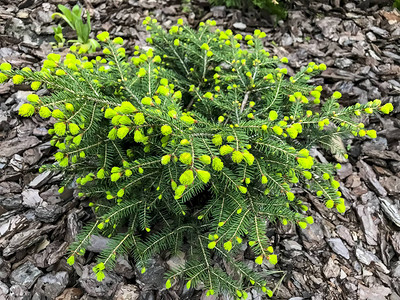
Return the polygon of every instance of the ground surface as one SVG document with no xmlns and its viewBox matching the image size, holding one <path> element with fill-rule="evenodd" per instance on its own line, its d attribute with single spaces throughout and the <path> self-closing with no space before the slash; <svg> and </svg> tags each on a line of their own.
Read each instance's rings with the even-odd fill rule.
<svg viewBox="0 0 400 300">
<path fill-rule="evenodd" d="M 343 167 L 338 174 L 348 210 L 344 215 L 329 211 L 314 198 L 303 191 L 297 191 L 309 205 L 316 222 L 305 230 L 287 226 L 271 227 L 269 234 L 277 251 L 279 262 L 275 268 L 287 271 L 275 299 L 400 299 L 400 142 L 400 14 L 382 5 L 374 5 L 373 1 L 343 1 L 337 0 L 314 2 L 304 5 L 298 0 L 287 20 L 273 27 L 274 20 L 259 11 L 227 9 L 223 6 L 210 9 L 206 0 L 196 1 L 185 7 L 178 1 L 132 0 L 90 0 L 85 2 L 92 17 L 94 33 L 107 29 L 114 36 L 123 36 L 131 45 L 145 43 L 146 33 L 140 24 L 147 15 L 152 14 L 167 28 L 181 17 L 194 27 L 202 20 L 214 18 L 220 26 L 245 34 L 259 27 L 267 33 L 266 49 L 276 55 L 289 57 L 289 73 L 312 61 L 327 64 L 328 68 L 314 82 L 323 85 L 327 94 L 336 89 L 343 94 L 342 105 L 379 99 L 393 103 L 395 110 L 390 117 L 373 117 L 364 121 L 370 129 L 378 130 L 378 138 L 373 141 L 358 138 L 344 141 L 344 147 L 350 146 L 348 161 L 340 161 Z M 67 266 L 64 255 L 66 249 L 82 225 L 91 215 L 86 203 L 78 201 L 73 192 L 64 193 L 61 198 L 57 192 L 61 175 L 49 173 L 38 174 L 38 166 L 45 162 L 52 162 L 51 155 L 54 151 L 48 143 L 47 129 L 50 125 L 39 118 L 23 119 L 17 116 L 18 107 L 24 102 L 29 91 L 26 86 L 0 85 L 0 299 L 208 299 L 202 291 L 186 290 L 180 282 L 167 292 L 164 288 L 163 271 L 184 260 L 184 256 L 155 258 L 145 275 L 139 275 L 129 258 L 120 258 L 114 273 L 110 272 L 103 283 L 96 282 L 91 272 L 93 258 L 104 246 L 105 238 L 94 239 L 85 260 L 72 267 Z M 44 1 L 25 0 L 21 1 L 3 0 L 0 4 L 0 62 L 7 61 L 18 67 L 30 66 L 36 68 L 50 51 L 54 24 L 51 17 L 58 3 L 75 5 L 75 1 L 60 0 Z M 335 158 L 315 148 L 314 154 L 321 161 L 337 162 Z M 260 300 L 261 296 L 254 292 L 249 299 Z M 277 283 L 280 277 L 270 278 Z"/>
</svg>

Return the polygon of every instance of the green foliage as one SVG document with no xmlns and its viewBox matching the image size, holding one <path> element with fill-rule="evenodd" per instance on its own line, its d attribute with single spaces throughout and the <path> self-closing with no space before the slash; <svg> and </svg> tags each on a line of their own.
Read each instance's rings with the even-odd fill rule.
<svg viewBox="0 0 400 300">
<path fill-rule="evenodd" d="M 63 47 L 65 43 L 65 39 L 62 32 L 62 26 L 60 25 L 56 26 L 58 27 L 53 27 L 54 35 L 54 37 L 56 41 L 56 43 L 51 43 L 54 49 Z"/>
<path fill-rule="evenodd" d="M 276 0 L 209 0 L 210 4 L 214 6 L 219 5 L 224 5 L 227 7 L 232 7 L 241 8 L 247 5 L 253 5 L 266 11 L 272 15 L 276 15 L 280 19 L 285 19 L 287 16 L 287 11 L 284 5 Z"/>
<path fill-rule="evenodd" d="M 80 53 L 92 53 L 96 51 L 96 49 L 100 47 L 100 44 L 94 39 L 90 39 L 89 37 L 91 30 L 90 16 L 87 12 L 87 18 L 86 23 L 83 23 L 82 17 L 83 11 L 77 4 L 70 10 L 63 5 L 59 4 L 58 7 L 62 13 L 54 13 L 51 18 L 59 17 L 65 20 L 70 27 L 76 32 L 77 36 L 77 40 L 69 40 L 68 42 L 74 43 Z M 62 34 L 62 28 L 59 24 L 58 27 L 52 29 L 55 31 L 55 38 L 59 46 L 62 43 L 66 42 Z"/>
<path fill-rule="evenodd" d="M 143 23 L 152 34 L 148 41 L 153 47 L 146 51 L 135 46 L 134 57 L 127 59 L 121 37 L 111 41 L 107 32 L 99 34 L 105 56 L 89 60 L 70 52 L 62 61 L 58 54 L 50 54 L 38 73 L 28 69 L 12 70 L 10 64 L 1 64 L 0 81 L 12 78 L 16 83 L 31 82 L 36 89 L 41 85 L 51 91 L 49 95 L 28 97 L 30 102 L 20 107 L 20 115 L 29 117 L 37 111 L 43 118 L 52 116 L 57 121 L 49 132 L 53 136 L 50 143 L 59 149 L 55 155 L 56 163 L 40 169 L 62 169 L 65 174 L 64 187 L 74 181 L 79 185 L 80 196 L 92 199 L 91 206 L 97 217 L 93 223 L 86 225 L 70 248 L 68 263 L 73 265 L 76 257 L 83 255 L 92 235 L 101 234 L 111 239 L 106 249 L 100 254 L 94 271 L 100 281 L 106 276 L 104 270 L 112 268 L 118 255 L 131 254 L 143 274 L 148 258 L 165 250 L 174 253 L 185 249 L 187 262 L 167 274 L 166 287 L 170 288 L 178 277 L 185 278 L 188 287 L 205 286 L 208 295 L 226 293 L 245 299 L 250 288 L 256 288 L 271 296 L 273 292 L 268 286 L 267 276 L 276 271 L 265 271 L 265 261 L 276 264 L 277 258 L 266 234 L 267 227 L 276 222 L 296 222 L 302 228 L 313 222 L 312 216 L 307 216 L 307 207 L 292 191 L 292 186 L 299 186 L 314 194 L 329 207 L 336 207 L 339 212 L 346 210 L 333 173 L 338 166 L 320 163 L 308 153 L 313 145 L 333 149 L 336 138 L 350 134 L 375 137 L 375 131 L 365 131 L 357 119 L 362 113 L 389 112 L 394 108 L 389 104 L 382 106 L 379 100 L 342 109 L 337 102 L 341 94 L 337 92 L 326 99 L 321 99 L 322 88 L 308 85 L 309 78 L 325 69 L 325 65 L 312 63 L 290 78 L 284 65 L 288 59 L 272 56 L 264 50 L 261 39 L 266 35 L 259 30 L 245 37 L 213 28 L 215 21 L 202 22 L 198 31 L 183 25 L 182 19 L 166 33 L 156 21 L 148 18 Z M 244 243 L 248 243 L 255 261 L 263 271 L 257 272 L 236 259 Z M 229 264 L 229 275 L 224 266 L 216 264 L 215 256 Z"/>
<path fill-rule="evenodd" d="M 270 14 L 272 15 L 276 15 L 279 19 L 286 19 L 287 17 L 287 10 L 284 5 L 285 4 L 279 3 L 275 0 L 252 0 L 253 4 L 258 7 L 266 11 Z"/>
<path fill-rule="evenodd" d="M 192 10 L 191 0 L 182 0 L 182 12 L 186 13 L 190 13 Z"/>
<path fill-rule="evenodd" d="M 399 9 L 400 11 L 400 0 L 394 0 L 393 5 L 393 7 Z"/>
</svg>

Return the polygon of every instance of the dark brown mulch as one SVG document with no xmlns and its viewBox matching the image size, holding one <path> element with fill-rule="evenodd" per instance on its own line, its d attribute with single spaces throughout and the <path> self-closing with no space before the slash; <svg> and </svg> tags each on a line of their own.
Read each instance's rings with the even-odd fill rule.
<svg viewBox="0 0 400 300">
<path fill-rule="evenodd" d="M 400 123 L 398 116 L 400 109 L 400 14 L 380 1 L 294 1 L 287 20 L 278 22 L 263 12 L 249 8 L 244 11 L 222 7 L 210 8 L 206 0 L 195 1 L 185 6 L 178 1 L 132 0 L 93 0 L 84 2 L 92 16 L 94 33 L 107 29 L 114 36 L 122 36 L 132 45 L 138 43 L 144 46 L 147 35 L 141 23 L 146 16 L 153 14 L 167 29 L 180 17 L 193 26 L 209 18 L 216 19 L 219 26 L 245 34 L 259 27 L 267 33 L 265 48 L 273 54 L 289 57 L 289 72 L 294 72 L 311 61 L 327 63 L 328 69 L 313 81 L 322 85 L 327 95 L 336 89 L 343 94 L 342 105 L 378 99 L 393 103 L 395 110 L 389 117 L 372 117 L 363 122 L 379 132 L 376 140 L 353 138 L 338 144 L 349 148 L 350 158 L 345 161 L 331 156 L 319 149 L 315 149 L 314 154 L 320 161 L 341 162 L 343 167 L 337 174 L 348 209 L 344 215 L 329 211 L 309 194 L 300 194 L 309 205 L 316 222 L 303 231 L 291 226 L 271 228 L 270 235 L 279 256 L 277 268 L 287 271 L 275 299 L 400 299 L 400 204 L 398 198 L 400 191 Z M 90 271 L 94 256 L 103 248 L 107 240 L 99 237 L 93 240 L 88 256 L 72 268 L 66 265 L 64 254 L 83 222 L 90 218 L 90 212 L 85 204 L 77 200 L 75 192 L 65 193 L 60 197 L 57 192 L 61 174 L 48 173 L 38 174 L 38 167 L 44 162 L 51 162 L 53 150 L 48 143 L 47 129 L 50 124 L 38 118 L 22 119 L 17 116 L 18 107 L 24 102 L 29 91 L 24 86 L 0 85 L 0 250 L 0 299 L 64 299 L 208 299 L 202 291 L 185 290 L 181 282 L 166 292 L 162 275 L 167 268 L 184 258 L 176 257 L 152 261 L 145 276 L 140 276 L 129 259 L 121 258 L 114 272 L 110 272 L 105 282 L 97 283 Z M 0 2 L 0 62 L 7 61 L 17 67 L 32 66 L 37 68 L 41 60 L 52 50 L 48 43 L 53 41 L 53 23 L 51 16 L 59 3 L 74 5 L 75 1 L 4 1 Z M 260 295 L 253 291 L 249 299 L 261 299 Z M 72 38 L 72 33 L 66 32 L 66 36 Z M 270 279 L 277 283 L 279 277 Z M 265 268 L 274 268 L 266 263 Z"/>
</svg>

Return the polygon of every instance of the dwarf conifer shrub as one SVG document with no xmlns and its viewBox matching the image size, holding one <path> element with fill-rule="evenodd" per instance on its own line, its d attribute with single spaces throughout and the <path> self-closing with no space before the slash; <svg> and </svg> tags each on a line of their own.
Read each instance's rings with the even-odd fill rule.
<svg viewBox="0 0 400 300">
<path fill-rule="evenodd" d="M 107 32 L 99 34 L 104 56 L 90 59 L 69 52 L 62 60 L 59 54 L 50 54 L 39 72 L 28 69 L 14 70 L 6 62 L 1 65 L 0 81 L 11 79 L 17 84 L 28 82 L 34 91 L 42 87 L 49 89 L 50 95 L 38 97 L 35 93 L 28 97 L 29 103 L 21 105 L 20 114 L 27 117 L 37 113 L 43 118 L 54 117 L 57 121 L 49 132 L 53 136 L 51 142 L 58 150 L 55 164 L 41 169 L 62 169 L 65 173 L 64 187 L 76 181 L 82 197 L 89 197 L 97 220 L 86 225 L 70 248 L 68 263 L 73 264 L 76 258 L 83 255 L 92 235 L 100 234 L 111 238 L 108 247 L 99 256 L 94 270 L 99 281 L 105 277 L 105 269 L 112 268 L 118 255 L 127 254 L 133 256 L 141 272 L 146 272 L 146 261 L 156 253 L 185 251 L 187 262 L 166 275 L 166 288 L 170 288 L 178 277 L 185 278 L 187 288 L 204 285 L 208 295 L 223 292 L 245 299 L 250 288 L 259 289 L 271 296 L 273 287 L 268 287 L 268 271 L 258 271 L 235 259 L 245 243 L 249 245 L 256 264 L 261 265 L 267 260 L 274 265 L 278 261 L 266 233 L 267 228 L 276 222 L 295 222 L 303 228 L 314 220 L 307 213 L 307 206 L 291 191 L 294 186 L 302 187 L 313 193 L 330 208 L 335 207 L 342 214 L 345 210 L 344 201 L 338 191 L 339 184 L 334 178 L 334 172 L 340 165 L 323 164 L 310 156 L 309 149 L 315 145 L 330 150 L 334 140 L 348 134 L 376 137 L 376 131 L 366 130 L 357 120 L 361 114 L 388 113 L 392 110 L 391 104 L 382 105 L 379 100 L 342 109 L 337 102 L 340 92 L 321 100 L 321 88 L 308 85 L 310 77 L 325 69 L 326 65 L 311 63 L 292 77 L 287 76 L 286 59 L 272 56 L 263 49 L 262 39 L 266 34 L 258 30 L 246 37 L 213 28 L 216 22 L 201 23 L 198 31 L 182 25 L 181 20 L 166 33 L 155 21 L 148 18 L 144 23 L 152 34 L 148 41 L 152 47 L 146 51 L 135 47 L 134 57 L 127 57 L 122 38 L 110 39 Z M 229 265 L 229 275 L 224 265 Z"/>
</svg>

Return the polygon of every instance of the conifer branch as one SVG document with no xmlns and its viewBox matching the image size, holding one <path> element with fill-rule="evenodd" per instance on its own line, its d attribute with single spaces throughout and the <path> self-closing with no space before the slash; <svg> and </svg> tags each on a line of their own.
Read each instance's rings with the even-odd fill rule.
<svg viewBox="0 0 400 300">
<path fill-rule="evenodd" d="M 322 88 L 308 85 L 308 79 L 327 68 L 324 64 L 311 63 L 292 77 L 287 76 L 287 69 L 278 67 L 279 63 L 288 63 L 286 58 L 271 57 L 263 48 L 261 40 L 266 34 L 258 30 L 244 38 L 230 31 L 213 30 L 214 21 L 199 24 L 198 32 L 178 21 L 167 33 L 148 16 L 143 23 L 152 34 L 149 40 L 154 48 L 144 51 L 135 46 L 134 57 L 127 59 L 123 39 L 118 37 L 111 41 L 107 32 L 99 34 L 105 56 L 90 60 L 70 52 L 62 61 L 58 54 L 50 54 L 38 73 L 27 69 L 13 70 L 7 62 L 0 65 L 0 82 L 12 79 L 17 84 L 30 83 L 33 91 L 45 86 L 50 92 L 47 96 L 30 95 L 20 109 L 20 116 L 29 117 L 37 113 L 43 118 L 53 117 L 56 121 L 50 131 L 52 145 L 58 148 L 53 166 L 42 166 L 40 170 L 60 170 L 66 175 L 62 186 L 76 182 L 80 197 L 88 197 L 96 219 L 92 225 L 85 226 L 71 247 L 68 263 L 73 264 L 76 255 L 84 255 L 92 234 L 110 236 L 110 242 L 99 256 L 94 271 L 100 281 L 106 276 L 103 270 L 114 266 L 118 255 L 132 255 L 143 273 L 150 257 L 165 251 L 173 253 L 184 250 L 188 262 L 169 273 L 165 288 L 170 288 L 175 277 L 189 279 L 187 286 L 205 286 L 208 295 L 222 292 L 245 300 L 249 290 L 255 287 L 270 295 L 274 292 L 266 288 L 267 282 L 260 274 L 233 259 L 247 239 L 256 263 L 261 264 L 264 258 L 276 264 L 276 257 L 266 235 L 267 226 L 276 222 L 295 222 L 302 228 L 313 222 L 305 204 L 297 200 L 292 190 L 294 186 L 305 188 L 329 207 L 335 206 L 339 213 L 345 212 L 344 201 L 338 192 L 339 183 L 333 179 L 335 167 L 317 162 L 309 153 L 310 147 L 323 147 L 333 152 L 335 139 L 350 134 L 373 138 L 377 136 L 375 130 L 366 130 L 358 117 L 363 114 L 388 113 L 394 108 L 390 103 L 384 105 L 378 100 L 341 109 L 337 101 L 341 96 L 338 92 L 320 102 Z M 219 255 L 240 278 L 231 275 L 214 263 L 214 255 Z"/>
</svg>

